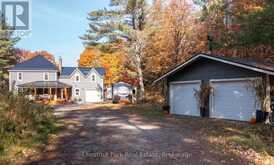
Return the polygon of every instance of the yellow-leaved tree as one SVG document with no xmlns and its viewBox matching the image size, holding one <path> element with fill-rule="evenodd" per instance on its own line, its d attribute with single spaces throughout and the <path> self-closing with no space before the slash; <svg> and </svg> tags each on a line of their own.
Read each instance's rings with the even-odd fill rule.
<svg viewBox="0 0 274 165">
<path fill-rule="evenodd" d="M 100 61 L 99 56 L 100 58 L 101 53 L 97 48 L 93 47 L 86 47 L 88 48 L 84 48 L 86 49 L 81 53 L 80 58 L 78 62 L 78 66 L 81 67 L 100 67 Z"/>
<path fill-rule="evenodd" d="M 87 47 L 80 56 L 79 63 L 79 67 L 101 67 L 105 68 L 106 72 L 105 77 L 105 85 L 110 85 L 119 81 L 123 78 L 122 77 L 124 70 L 124 63 L 125 58 L 124 57 L 124 53 L 120 51 L 110 52 L 112 53 L 106 53 L 101 51 L 95 47 Z"/>
<path fill-rule="evenodd" d="M 109 85 L 119 81 L 122 77 L 122 73 L 124 72 L 123 66 L 124 62 L 124 55 L 120 52 L 116 52 L 114 53 L 103 53 L 100 58 L 101 66 L 105 68 L 106 69 L 105 82 L 106 85 Z"/>
</svg>

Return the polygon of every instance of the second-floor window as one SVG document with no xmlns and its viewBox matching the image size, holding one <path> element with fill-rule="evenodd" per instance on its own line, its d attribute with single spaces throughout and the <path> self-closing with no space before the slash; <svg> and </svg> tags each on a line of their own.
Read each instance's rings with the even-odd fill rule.
<svg viewBox="0 0 274 165">
<path fill-rule="evenodd" d="M 76 96 L 80 96 L 80 89 L 76 88 L 78 89 L 75 89 L 75 94 Z"/>
<path fill-rule="evenodd" d="M 91 77 L 91 81 L 95 81 L 95 75 L 92 75 Z"/>
<path fill-rule="evenodd" d="M 49 79 L 49 73 L 44 73 L 44 81 L 48 81 Z"/>
<path fill-rule="evenodd" d="M 22 81 L 23 79 L 23 74 L 21 73 L 17 73 L 17 79 L 18 81 Z"/>
<path fill-rule="evenodd" d="M 80 75 L 76 74 L 75 76 L 75 80 L 76 82 L 80 82 Z"/>
</svg>

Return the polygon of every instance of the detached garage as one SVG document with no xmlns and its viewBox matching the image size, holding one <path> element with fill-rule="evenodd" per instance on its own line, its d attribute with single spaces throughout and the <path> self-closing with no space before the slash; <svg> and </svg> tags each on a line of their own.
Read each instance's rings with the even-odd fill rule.
<svg viewBox="0 0 274 165">
<path fill-rule="evenodd" d="M 262 104 L 258 95 L 258 90 L 261 89 L 265 92 L 267 98 L 264 106 L 269 112 L 271 105 L 271 87 L 274 83 L 273 79 L 274 73 L 274 64 L 258 62 L 257 61 L 245 60 L 205 54 L 198 54 L 189 59 L 189 60 L 168 72 L 155 81 L 165 80 L 166 84 L 168 88 L 167 101 L 170 106 L 170 110 L 171 114 L 194 116 L 200 116 L 202 109 L 197 98 L 196 92 L 201 90 L 202 86 L 208 86 L 210 90 L 205 104 L 206 116 L 213 118 L 227 119 L 231 120 L 248 121 L 256 119 L 256 111 L 261 110 Z M 260 88 L 258 88 L 258 81 Z M 257 84 L 255 87 L 254 83 Z"/>
</svg>

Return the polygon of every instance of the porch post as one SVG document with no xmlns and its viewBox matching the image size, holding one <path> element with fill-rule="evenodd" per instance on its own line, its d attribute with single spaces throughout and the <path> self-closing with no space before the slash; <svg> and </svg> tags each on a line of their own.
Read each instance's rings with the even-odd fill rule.
<svg viewBox="0 0 274 165">
<path fill-rule="evenodd" d="M 37 89 L 35 87 L 34 89 L 34 94 L 35 98 L 37 94 Z"/>
<path fill-rule="evenodd" d="M 56 87 L 55 90 L 54 100 L 57 100 L 57 91 L 58 91 Z"/>
<path fill-rule="evenodd" d="M 52 100 L 52 90 L 51 89 L 53 88 L 49 88 L 49 90 L 50 100 Z"/>
<path fill-rule="evenodd" d="M 65 100 L 68 101 L 67 92 L 67 88 L 64 88 L 65 92 L 64 90 Z"/>
<path fill-rule="evenodd" d="M 61 91 L 61 98 L 63 101 L 64 95 L 64 89 L 60 89 Z"/>
</svg>

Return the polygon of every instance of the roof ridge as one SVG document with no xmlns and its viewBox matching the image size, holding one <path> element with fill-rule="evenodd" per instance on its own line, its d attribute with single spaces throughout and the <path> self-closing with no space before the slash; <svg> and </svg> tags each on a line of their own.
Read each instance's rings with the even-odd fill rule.
<svg viewBox="0 0 274 165">
<path fill-rule="evenodd" d="M 208 56 L 219 58 L 217 57 L 222 58 L 226 58 L 227 60 L 231 59 L 232 60 L 239 60 L 237 61 L 241 60 L 247 62 L 254 62 L 264 64 L 274 65 L 274 63 L 272 62 L 266 61 L 262 61 L 255 58 L 246 57 L 248 58 L 246 58 L 234 56 L 227 56 L 223 54 L 214 54 L 200 53 Z"/>
<path fill-rule="evenodd" d="M 39 70 L 43 69 L 48 70 L 46 69 L 53 70 L 57 70 L 57 66 L 51 61 L 42 55 L 39 54 L 26 60 L 16 64 L 12 67 L 11 66 L 10 70 L 19 70 L 21 69 L 26 70 L 30 69 L 31 70 Z"/>
<path fill-rule="evenodd" d="M 246 60 L 239 58 L 235 58 L 218 55 L 209 54 L 205 53 L 199 53 L 195 54 L 186 60 L 184 62 L 177 65 L 173 68 L 171 69 L 155 80 L 152 82 L 155 83 L 162 79 L 166 77 L 189 64 L 192 62 L 201 58 L 206 58 L 217 61 L 232 65 L 255 71 L 255 72 L 259 72 L 267 74 L 274 75 L 274 65 L 272 68 L 268 68 L 271 66 L 267 66 L 264 62 L 258 62 L 254 60 L 250 59 L 251 60 Z"/>
<path fill-rule="evenodd" d="M 104 70 L 104 67 L 80 67 L 66 66 L 62 66 L 62 68 L 103 68 Z"/>
<path fill-rule="evenodd" d="M 93 69 L 97 71 L 99 75 L 104 75 L 105 73 L 105 68 L 101 67 L 62 67 L 63 71 L 62 72 L 61 71 L 62 75 L 66 76 L 67 75 L 71 75 L 77 68 L 82 74 L 86 75 Z"/>
<path fill-rule="evenodd" d="M 43 56 L 41 55 L 36 55 L 30 58 L 20 62 L 14 65 L 14 66 L 20 64 L 24 63 L 28 61 L 33 60 L 33 59 L 38 57 L 39 56 Z"/>
</svg>

